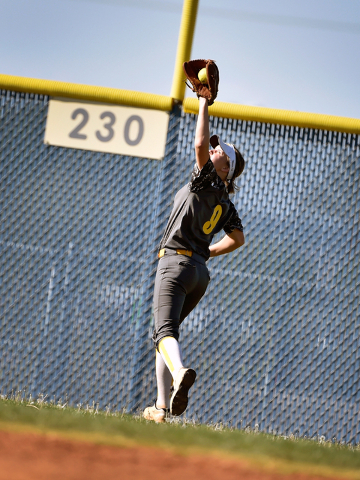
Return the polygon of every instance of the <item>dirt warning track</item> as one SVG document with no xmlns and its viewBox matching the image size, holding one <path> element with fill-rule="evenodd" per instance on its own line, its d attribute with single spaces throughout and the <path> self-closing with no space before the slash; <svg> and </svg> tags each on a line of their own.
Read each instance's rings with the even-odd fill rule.
<svg viewBox="0 0 360 480">
<path fill-rule="evenodd" d="M 71 440 L 47 434 L 13 432 L 9 431 L 0 431 L 0 480 L 181 480 L 237 480 L 241 479 L 248 480 L 324 480 L 325 476 L 314 476 L 301 473 L 287 474 L 271 473 L 259 470 L 238 460 L 200 455 L 181 455 L 170 451 L 157 448 L 140 446 L 136 447 L 118 447 Z"/>
</svg>

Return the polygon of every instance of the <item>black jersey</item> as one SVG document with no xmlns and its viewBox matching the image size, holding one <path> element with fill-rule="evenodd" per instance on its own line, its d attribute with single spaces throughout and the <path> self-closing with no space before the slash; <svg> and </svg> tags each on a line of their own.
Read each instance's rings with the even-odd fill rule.
<svg viewBox="0 0 360 480">
<path fill-rule="evenodd" d="M 196 165 L 192 174 L 191 181 L 177 192 L 174 201 L 174 205 L 159 248 L 192 250 L 207 260 L 210 255 L 209 246 L 215 234 L 222 229 L 228 234 L 236 228 L 243 232 L 243 226 L 234 205 L 230 200 L 224 183 L 217 174 L 210 158 L 201 170 Z"/>
</svg>

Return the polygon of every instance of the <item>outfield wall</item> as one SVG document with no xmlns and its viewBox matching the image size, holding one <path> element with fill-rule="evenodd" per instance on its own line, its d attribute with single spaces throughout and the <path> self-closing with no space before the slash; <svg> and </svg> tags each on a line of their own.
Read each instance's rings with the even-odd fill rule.
<svg viewBox="0 0 360 480">
<path fill-rule="evenodd" d="M 207 294 L 182 327 L 181 338 L 185 362 L 199 372 L 186 415 L 200 422 L 225 422 L 237 428 L 259 424 L 260 430 L 305 436 L 322 435 L 344 441 L 360 442 L 360 393 L 358 388 L 360 323 L 359 292 L 359 218 L 360 138 L 357 134 L 211 116 L 211 129 L 240 147 L 247 164 L 234 200 L 244 224 L 246 246 L 226 256 L 209 260 L 211 279 Z M 2 90 L 0 98 L 0 144 L 1 200 L 0 393 L 6 395 L 19 391 L 35 396 L 41 393 L 76 405 L 96 402 L 102 408 L 137 410 L 155 399 L 154 354 L 152 343 L 152 291 L 157 260 L 156 252 L 176 191 L 188 181 L 195 160 L 193 146 L 196 116 L 175 106 L 170 115 L 165 157 L 162 161 L 49 146 L 43 143 L 49 97 L 43 95 Z"/>
</svg>

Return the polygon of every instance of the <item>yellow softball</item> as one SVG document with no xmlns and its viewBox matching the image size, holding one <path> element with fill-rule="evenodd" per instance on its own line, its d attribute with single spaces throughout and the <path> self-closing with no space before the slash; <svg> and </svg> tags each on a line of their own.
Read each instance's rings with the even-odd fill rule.
<svg viewBox="0 0 360 480">
<path fill-rule="evenodd" d="M 206 68 L 202 68 L 199 72 L 198 75 L 198 79 L 199 79 L 201 83 L 206 84 L 208 83 Z"/>
</svg>

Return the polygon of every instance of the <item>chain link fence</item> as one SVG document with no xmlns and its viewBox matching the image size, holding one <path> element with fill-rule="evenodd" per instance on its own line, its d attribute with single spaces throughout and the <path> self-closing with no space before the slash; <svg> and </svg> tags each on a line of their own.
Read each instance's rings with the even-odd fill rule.
<svg viewBox="0 0 360 480">
<path fill-rule="evenodd" d="M 259 425 L 261 431 L 312 437 L 318 435 L 348 442 L 360 442 L 359 340 L 360 326 L 359 287 L 359 212 L 360 144 L 358 135 L 217 118 L 211 118 L 211 129 L 239 147 L 246 161 L 246 168 L 239 181 L 240 189 L 233 198 L 243 222 L 246 243 L 240 250 L 208 261 L 211 279 L 207 293 L 182 326 L 180 337 L 185 363 L 199 372 L 186 416 L 202 423 L 222 422 L 237 428 Z M 175 109 L 170 115 L 165 159 L 161 161 L 48 146 L 43 143 L 48 104 L 47 96 L 0 91 L 1 232 L 0 361 L 0 393 L 6 395 L 16 391 L 65 399 L 72 405 L 96 402 L 102 408 L 137 410 L 149 404 L 156 396 L 152 334 L 152 293 L 157 261 L 156 253 L 176 191 L 188 181 L 195 161 L 193 145 L 196 117 Z"/>
</svg>

